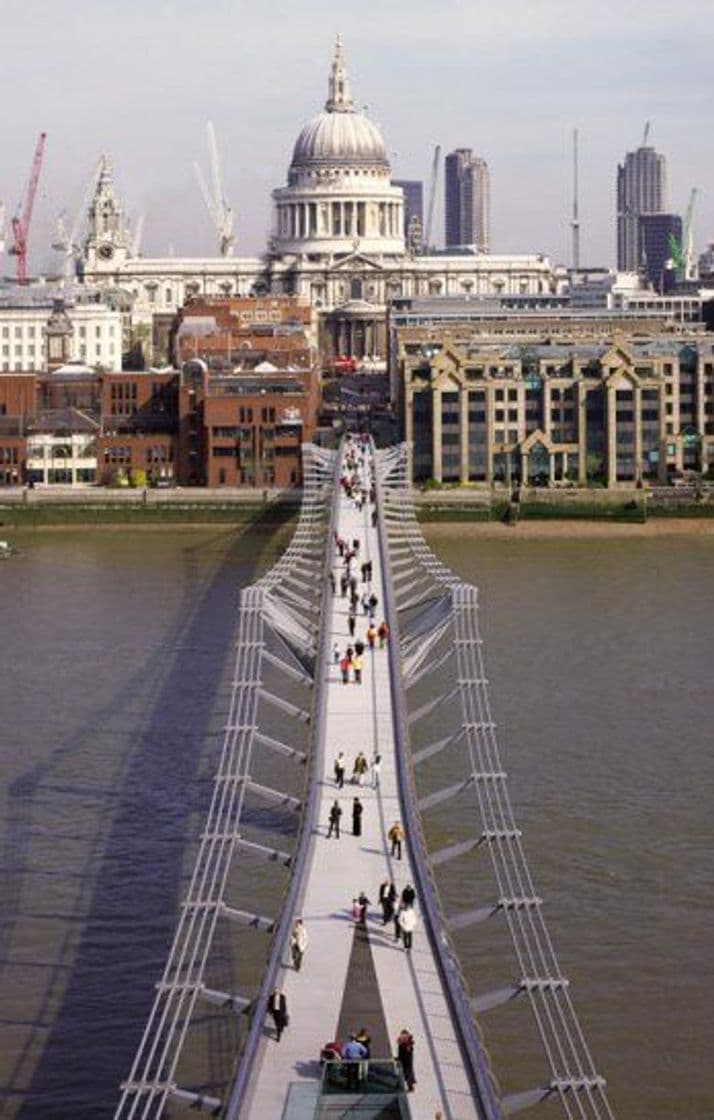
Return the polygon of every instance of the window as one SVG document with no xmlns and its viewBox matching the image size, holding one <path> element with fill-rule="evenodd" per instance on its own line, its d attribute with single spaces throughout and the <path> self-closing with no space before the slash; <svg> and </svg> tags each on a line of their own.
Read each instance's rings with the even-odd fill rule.
<svg viewBox="0 0 714 1120">
<path fill-rule="evenodd" d="M 95 338 L 100 340 L 101 336 L 101 326 L 96 324 L 95 329 Z"/>
<path fill-rule="evenodd" d="M 240 407 L 239 412 L 239 420 L 241 424 L 252 423 L 253 419 L 253 411 L 252 407 Z"/>
<path fill-rule="evenodd" d="M 105 448 L 104 455 L 104 460 L 106 464 L 121 465 L 128 465 L 131 461 L 131 449 L 126 446 L 111 446 Z"/>
</svg>

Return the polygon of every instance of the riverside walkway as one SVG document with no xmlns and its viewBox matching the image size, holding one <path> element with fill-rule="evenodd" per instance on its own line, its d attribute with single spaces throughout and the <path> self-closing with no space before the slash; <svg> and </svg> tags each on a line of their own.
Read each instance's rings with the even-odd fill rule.
<svg viewBox="0 0 714 1120">
<path fill-rule="evenodd" d="M 546 929 L 513 815 L 489 706 L 474 587 L 461 583 L 427 548 L 413 514 L 405 446 L 376 454 L 368 441 L 346 440 L 338 453 L 305 447 L 303 503 L 295 536 L 276 566 L 240 595 L 231 701 L 208 816 L 169 955 L 134 1062 L 123 1085 L 114 1120 L 157 1120 L 197 1111 L 231 1120 L 320 1120 L 335 1116 L 460 1120 L 496 1120 L 545 1101 L 569 1120 L 613 1120 L 603 1080 L 596 1072 Z M 537 1086 L 503 1094 L 482 1040 L 480 1018 L 506 1004 L 530 1010 L 529 1026 L 547 1067 Z M 337 538 L 360 545 L 351 567 L 359 592 L 376 596 L 375 625 L 387 620 L 390 634 L 384 648 L 365 649 L 361 684 L 350 667 L 347 684 L 335 659 L 349 645 L 348 597 L 342 594 Z M 512 972 L 493 988 L 463 976 L 454 944 L 461 933 L 483 923 L 499 937 L 499 953 L 483 952 L 484 977 L 492 954 L 502 972 L 501 940 L 512 949 Z M 378 887 L 386 881 L 416 889 L 414 946 L 407 950 L 382 919 Z M 322 1066 L 319 1057 L 325 1044 L 364 1030 L 371 1036 L 370 1067 Z M 243 950 L 269 935 L 267 964 L 258 989 L 247 990 L 224 965 L 227 951 L 239 965 Z M 393 1057 L 403 1028 L 414 1037 L 415 1086 L 409 1092 Z M 279 1042 L 267 1010 L 275 987 L 286 999 L 290 1021 Z M 297 917 L 304 921 L 309 941 L 300 970 L 291 961 L 290 932 Z M 233 1039 L 235 1061 L 229 1083 L 218 1072 L 217 1043 Z M 351 784 L 352 765 L 360 751 L 370 763 L 381 757 L 378 781 L 371 767 L 363 785 Z M 407 834 L 401 858 L 392 853 L 389 830 L 398 820 Z M 330 808 L 336 800 L 342 809 L 340 838 L 327 836 Z M 257 886 L 275 912 L 260 912 L 245 894 Z M 365 924 L 354 922 L 353 902 L 362 893 L 369 899 Z M 365 642 L 369 619 L 358 604 L 354 638 Z M 346 784 L 338 789 L 333 766 L 339 752 L 346 757 Z M 362 801 L 361 835 L 352 834 L 353 798 Z M 256 865 L 264 869 L 241 878 L 236 869 Z M 442 820 L 433 835 L 424 825 L 428 817 Z"/>
</svg>

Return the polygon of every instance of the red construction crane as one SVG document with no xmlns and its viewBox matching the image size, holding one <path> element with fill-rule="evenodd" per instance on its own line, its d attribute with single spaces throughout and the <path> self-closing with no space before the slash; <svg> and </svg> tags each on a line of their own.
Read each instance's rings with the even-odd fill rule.
<svg viewBox="0 0 714 1120">
<path fill-rule="evenodd" d="M 12 218 L 12 225 L 13 243 L 7 252 L 17 257 L 17 265 L 16 270 L 18 284 L 27 284 L 27 256 L 29 231 L 43 156 L 46 137 L 46 133 L 42 132 L 37 142 L 29 179 L 24 198 L 24 205 L 22 199 L 19 205 L 17 214 Z"/>
</svg>

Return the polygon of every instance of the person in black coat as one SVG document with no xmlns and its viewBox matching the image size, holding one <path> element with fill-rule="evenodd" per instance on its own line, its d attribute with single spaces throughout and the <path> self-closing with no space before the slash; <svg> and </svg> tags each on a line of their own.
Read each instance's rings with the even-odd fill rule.
<svg viewBox="0 0 714 1120">
<path fill-rule="evenodd" d="M 414 904 L 416 895 L 413 887 L 409 884 L 407 884 L 402 891 L 401 900 L 405 907 L 412 907 Z"/>
<path fill-rule="evenodd" d="M 412 1091 L 416 1082 L 414 1071 L 414 1039 L 411 1033 L 405 1027 L 400 1033 L 397 1039 L 397 1057 L 402 1069 L 405 1081 L 408 1091 Z"/>
<path fill-rule="evenodd" d="M 352 815 L 352 825 L 353 835 L 357 836 L 361 836 L 362 832 L 362 820 L 363 806 L 359 798 L 355 797 L 353 800 Z"/>
<path fill-rule="evenodd" d="M 274 1022 L 276 1033 L 276 1041 L 280 1041 L 281 1036 L 288 1023 L 287 1001 L 283 992 L 277 986 L 269 996 L 267 1010 Z"/>
</svg>

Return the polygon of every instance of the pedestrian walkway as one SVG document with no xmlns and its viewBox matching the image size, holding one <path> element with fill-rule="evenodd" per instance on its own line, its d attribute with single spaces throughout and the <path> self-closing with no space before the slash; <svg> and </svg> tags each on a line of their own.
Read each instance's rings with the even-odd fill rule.
<svg viewBox="0 0 714 1120">
<path fill-rule="evenodd" d="M 414 882 L 407 835 L 401 860 L 390 857 L 389 828 L 401 818 L 393 734 L 388 645 L 382 649 L 364 650 L 362 684 L 355 683 L 353 670 L 346 685 L 332 652 L 324 670 L 327 688 L 324 759 L 319 810 L 298 917 L 303 917 L 310 939 L 300 971 L 294 970 L 287 953 L 277 982 L 287 997 L 289 1025 L 278 1044 L 269 1018 L 243 1116 L 272 1120 L 287 1119 L 286 1103 L 294 1083 L 315 1083 L 320 1077 L 319 1053 L 326 1042 L 366 1028 L 372 1039 L 371 1058 L 378 1059 L 396 1055 L 396 1036 L 406 1027 L 414 1037 L 415 1090 L 408 1097 L 413 1120 L 432 1120 L 440 1110 L 445 1120 L 470 1120 L 478 1115 L 461 1059 L 450 1013 L 416 899 L 417 924 L 411 952 L 395 940 L 393 923 L 384 926 L 377 893 L 384 879 L 394 880 L 399 896 L 406 884 Z M 358 539 L 361 545 L 350 570 L 358 577 L 360 598 L 366 588 L 378 597 L 374 623 L 379 627 L 384 594 L 377 530 L 372 525 L 372 505 L 366 500 L 362 508 L 343 490 L 340 496 L 336 534 L 349 544 Z M 340 593 L 341 561 L 335 549 L 336 590 L 324 624 L 331 629 L 330 652 L 336 643 L 341 655 L 349 644 L 348 619 L 349 597 Z M 370 770 L 363 787 L 351 783 L 352 765 L 360 750 L 370 763 L 378 753 L 382 760 L 377 789 Z M 352 912 L 353 900 L 363 892 L 369 900 L 366 928 L 357 927 Z M 336 799 L 341 806 L 340 837 L 327 838 L 329 810 Z M 361 836 L 352 836 L 352 808 L 355 795 L 363 804 Z M 333 765 L 341 750 L 347 765 L 344 788 L 336 788 Z M 358 605 L 355 638 L 364 640 L 369 621 Z M 361 583 L 361 563 L 372 561 L 371 584 Z M 365 450 L 365 465 L 361 470 L 365 488 L 369 491 L 370 452 Z"/>
</svg>

